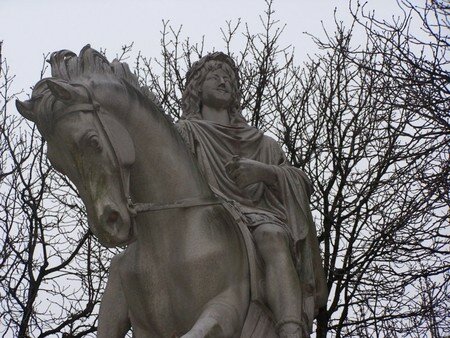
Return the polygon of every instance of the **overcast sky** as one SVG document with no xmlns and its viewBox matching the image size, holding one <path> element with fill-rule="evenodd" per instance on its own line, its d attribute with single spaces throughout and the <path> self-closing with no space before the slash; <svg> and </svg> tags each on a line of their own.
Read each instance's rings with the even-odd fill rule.
<svg viewBox="0 0 450 338">
<path fill-rule="evenodd" d="M 112 60 L 119 51 L 122 45 L 134 42 L 134 56 L 139 50 L 147 57 L 159 56 L 162 20 L 170 20 L 171 25 L 177 28 L 183 24 L 183 36 L 199 42 L 205 34 L 207 50 L 215 49 L 220 50 L 222 46 L 220 27 L 224 27 L 227 20 L 235 21 L 239 18 L 248 23 L 254 33 L 261 27 L 258 16 L 262 14 L 266 7 L 264 0 L 130 0 L 126 1 L 120 0 L 79 0 L 75 1 L 51 0 L 0 0 L 0 40 L 3 40 L 3 55 L 7 60 L 11 73 L 16 75 L 13 91 L 24 89 L 29 95 L 30 88 L 38 81 L 44 54 L 62 49 L 68 49 L 78 53 L 83 46 L 89 43 L 95 49 L 105 48 L 108 58 Z M 316 49 L 310 38 L 302 32 L 323 35 L 322 23 L 332 31 L 333 25 L 333 11 L 338 5 L 338 17 L 348 23 L 349 18 L 347 1 L 317 0 L 274 0 L 275 17 L 287 26 L 281 40 L 282 45 L 292 44 L 296 49 L 296 57 L 299 62 L 305 59 L 307 53 L 314 53 Z M 380 16 L 390 17 L 396 9 L 395 0 L 378 0 L 370 4 Z M 133 64 L 133 56 L 128 63 Z M 27 97 L 22 93 L 21 99 Z"/>
</svg>

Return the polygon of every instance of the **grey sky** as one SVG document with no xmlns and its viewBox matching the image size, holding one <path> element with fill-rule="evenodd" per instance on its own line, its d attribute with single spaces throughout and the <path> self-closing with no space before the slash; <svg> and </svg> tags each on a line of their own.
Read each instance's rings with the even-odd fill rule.
<svg viewBox="0 0 450 338">
<path fill-rule="evenodd" d="M 235 21 L 239 18 L 248 23 L 254 32 L 260 27 L 258 16 L 263 13 L 266 6 L 264 0 L 229 0 L 225 1 L 211 0 L 130 0 L 126 2 L 117 0 L 102 1 L 82 0 L 73 1 L 49 0 L 43 1 L 21 0 L 0 0 L 0 40 L 4 40 L 3 55 L 7 60 L 12 74 L 16 75 L 13 90 L 24 89 L 26 93 L 30 93 L 29 87 L 35 84 L 38 79 L 43 59 L 43 54 L 62 49 L 68 49 L 78 53 L 83 46 L 89 42 L 94 49 L 106 49 L 108 58 L 112 59 L 119 52 L 122 45 L 134 42 L 134 55 L 140 50 L 147 57 L 159 56 L 162 20 L 170 20 L 171 25 L 176 28 L 183 24 L 183 37 L 189 36 L 193 42 L 200 41 L 205 34 L 207 50 L 218 49 L 222 46 L 220 27 L 225 27 L 226 19 Z M 333 26 L 333 10 L 338 5 L 338 14 L 344 21 L 348 19 L 347 1 L 313 0 L 276 0 L 274 4 L 275 17 L 287 26 L 281 41 L 282 45 L 292 44 L 296 49 L 297 61 L 303 60 L 307 53 L 315 53 L 315 47 L 310 38 L 302 33 L 307 31 L 318 35 L 322 34 L 321 20 L 331 30 Z M 385 17 L 392 14 L 391 10 L 397 8 L 394 0 L 377 1 L 376 12 Z M 134 59 L 130 57 L 129 63 L 133 63 Z"/>
</svg>

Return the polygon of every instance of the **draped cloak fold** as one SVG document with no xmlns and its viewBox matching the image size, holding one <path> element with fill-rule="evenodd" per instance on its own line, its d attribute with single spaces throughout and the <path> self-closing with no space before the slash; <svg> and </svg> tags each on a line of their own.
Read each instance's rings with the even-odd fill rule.
<svg viewBox="0 0 450 338">
<path fill-rule="evenodd" d="M 310 196 L 313 190 L 312 185 L 304 172 L 289 165 L 278 143 L 255 128 L 243 123 L 236 125 L 223 125 L 204 120 L 190 119 L 177 122 L 176 127 L 196 159 L 203 174 L 214 191 L 226 199 L 236 202 L 243 214 L 258 215 L 263 215 L 265 219 L 270 218 L 277 224 L 281 224 L 291 238 L 293 245 L 294 258 L 302 287 L 304 311 L 310 322 L 317 313 L 318 309 L 326 305 L 327 297 L 327 288 L 317 239 L 317 235 L 309 204 Z M 226 172 L 225 166 L 235 155 L 264 163 L 274 167 L 277 177 L 277 183 L 270 187 L 263 183 L 258 183 L 251 185 L 244 189 L 239 188 Z"/>
</svg>

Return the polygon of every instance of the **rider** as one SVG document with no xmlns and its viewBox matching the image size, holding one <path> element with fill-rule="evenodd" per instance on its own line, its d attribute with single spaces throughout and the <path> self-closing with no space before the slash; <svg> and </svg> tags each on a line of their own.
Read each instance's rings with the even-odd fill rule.
<svg viewBox="0 0 450 338">
<path fill-rule="evenodd" d="M 309 206 L 309 197 L 312 191 L 311 183 L 303 172 L 288 165 L 281 149 L 275 141 L 257 129 L 247 124 L 240 111 L 240 93 L 238 72 L 233 60 L 223 53 L 218 52 L 207 55 L 193 64 L 186 77 L 186 88 L 182 97 L 183 111 L 182 118 L 176 125 L 188 145 L 213 191 L 236 204 L 253 236 L 257 249 L 264 261 L 267 301 L 274 315 L 278 332 L 281 337 L 307 337 L 312 329 L 312 321 L 318 309 L 326 304 L 327 293 L 316 233 Z"/>
</svg>

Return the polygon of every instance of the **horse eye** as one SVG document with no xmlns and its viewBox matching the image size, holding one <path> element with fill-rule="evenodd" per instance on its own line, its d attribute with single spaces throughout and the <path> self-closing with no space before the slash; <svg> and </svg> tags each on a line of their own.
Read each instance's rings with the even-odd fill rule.
<svg viewBox="0 0 450 338">
<path fill-rule="evenodd" d="M 102 149 L 102 146 L 100 142 L 99 138 L 97 135 L 91 134 L 93 135 L 89 135 L 87 139 L 87 146 L 88 146 L 99 153 Z"/>
</svg>

